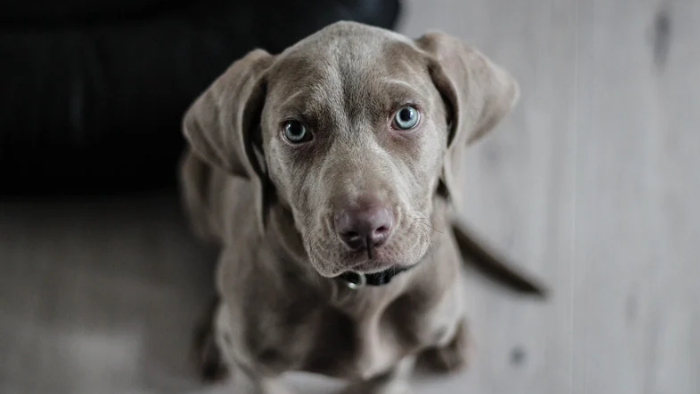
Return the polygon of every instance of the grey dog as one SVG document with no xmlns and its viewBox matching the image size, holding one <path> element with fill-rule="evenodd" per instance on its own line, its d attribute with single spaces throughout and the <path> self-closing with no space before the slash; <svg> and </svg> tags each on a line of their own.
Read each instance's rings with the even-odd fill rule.
<svg viewBox="0 0 700 394">
<path fill-rule="evenodd" d="M 394 32 L 350 22 L 339 22 L 323 29 L 277 55 L 256 49 L 237 61 L 202 94 L 185 114 L 184 132 L 190 147 L 183 160 L 181 179 L 187 215 L 199 236 L 217 243 L 221 249 L 217 275 L 218 300 L 202 350 L 202 362 L 221 374 L 234 373 L 239 392 L 274 394 L 288 392 L 279 379 L 286 371 L 308 371 L 348 380 L 347 393 L 410 393 L 408 378 L 417 359 L 425 359 L 436 368 L 447 371 L 461 367 L 466 359 L 467 332 L 464 321 L 460 250 L 470 250 L 479 261 L 489 262 L 516 285 L 536 293 L 537 287 L 500 265 L 467 236 L 454 214 L 462 187 L 454 173 L 464 148 L 494 128 L 516 102 L 520 91 L 513 77 L 476 50 L 443 33 L 428 33 L 414 41 Z"/>
</svg>

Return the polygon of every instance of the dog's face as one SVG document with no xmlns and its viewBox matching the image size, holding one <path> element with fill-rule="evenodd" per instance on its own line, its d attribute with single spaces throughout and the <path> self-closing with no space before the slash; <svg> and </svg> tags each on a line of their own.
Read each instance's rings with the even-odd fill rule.
<svg viewBox="0 0 700 394">
<path fill-rule="evenodd" d="M 311 264 L 322 276 L 331 277 L 347 271 L 376 272 L 395 266 L 405 266 L 417 263 L 430 247 L 432 203 L 439 184 L 448 195 L 454 194 L 450 168 L 455 146 L 464 145 L 492 127 L 507 112 L 517 95 L 517 87 L 511 77 L 476 52 L 458 44 L 451 37 L 439 34 L 427 35 L 416 41 L 384 30 L 353 23 L 337 23 L 306 39 L 276 57 L 256 50 L 234 65 L 193 105 L 185 119 L 185 132 L 194 148 L 207 160 L 236 174 L 250 177 L 258 195 L 258 211 L 262 218 L 271 203 L 279 203 L 291 210 Z"/>
<path fill-rule="evenodd" d="M 415 264 L 429 247 L 431 206 L 447 144 L 446 119 L 441 98 L 431 79 L 423 57 L 407 43 L 396 39 L 373 40 L 362 37 L 368 32 L 361 30 L 355 34 L 341 35 L 334 38 L 314 37 L 282 54 L 268 73 L 267 96 L 262 114 L 265 157 L 269 173 L 281 200 L 290 207 L 312 264 L 323 276 L 334 276 L 348 270 L 368 272 L 386 269 L 390 266 Z"/>
</svg>

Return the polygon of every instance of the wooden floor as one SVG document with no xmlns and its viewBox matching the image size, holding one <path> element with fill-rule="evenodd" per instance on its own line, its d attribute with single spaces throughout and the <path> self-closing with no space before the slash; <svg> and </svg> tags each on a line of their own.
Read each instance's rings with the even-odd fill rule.
<svg viewBox="0 0 700 394">
<path fill-rule="evenodd" d="M 514 113 L 497 131 L 479 143 L 465 160 L 462 176 L 469 180 L 464 211 L 477 229 L 498 248 L 552 285 L 554 297 L 546 304 L 514 296 L 469 276 L 468 307 L 477 349 L 468 372 L 449 378 L 422 377 L 415 382 L 419 393 L 528 394 L 700 394 L 700 149 L 700 1 L 694 0 L 461 0 L 441 1 L 411 0 L 400 29 L 413 37 L 428 29 L 440 29 L 461 37 L 513 72 L 521 84 L 522 98 Z M 196 383 L 186 362 L 187 344 L 191 327 L 211 292 L 212 254 L 195 245 L 184 225 L 175 196 L 149 196 L 98 201 L 69 201 L 39 204 L 0 202 L 0 394 L 225 393 L 228 387 L 205 387 Z M 306 377 L 293 379 L 301 393 L 323 393 L 331 383 Z"/>
</svg>

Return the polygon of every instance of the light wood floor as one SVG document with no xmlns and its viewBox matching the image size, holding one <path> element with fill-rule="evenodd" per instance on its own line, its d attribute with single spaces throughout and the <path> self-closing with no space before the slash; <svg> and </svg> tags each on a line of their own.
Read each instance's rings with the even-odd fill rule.
<svg viewBox="0 0 700 394">
<path fill-rule="evenodd" d="M 601 0 L 411 0 L 400 30 L 416 37 L 427 29 L 440 29 L 461 37 L 513 72 L 521 84 L 522 98 L 514 113 L 492 134 L 479 143 L 465 160 L 462 176 L 469 180 L 464 212 L 490 242 L 553 286 L 553 298 L 546 304 L 513 296 L 474 277 L 468 278 L 468 309 L 478 349 L 468 372 L 449 378 L 422 377 L 415 382 L 419 393 L 528 394 L 700 394 L 700 121 L 700 0 Z M 228 387 L 205 387 L 197 384 L 185 360 L 191 327 L 211 293 L 212 254 L 196 245 L 185 227 L 175 196 L 147 196 L 96 201 L 67 201 L 47 203 L 0 202 L 0 393 L 94 394 L 121 393 L 226 393 Z M 322 393 L 333 384 L 319 379 L 293 378 L 301 393 Z"/>
</svg>

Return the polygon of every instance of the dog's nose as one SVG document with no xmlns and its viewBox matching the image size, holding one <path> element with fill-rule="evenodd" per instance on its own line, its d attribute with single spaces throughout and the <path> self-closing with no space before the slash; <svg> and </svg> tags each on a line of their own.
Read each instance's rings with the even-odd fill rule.
<svg viewBox="0 0 700 394">
<path fill-rule="evenodd" d="M 343 242 L 353 250 L 376 247 L 385 243 L 391 234 L 394 223 L 394 217 L 391 210 L 375 202 L 368 202 L 370 203 L 360 204 L 358 208 L 342 210 L 338 212 L 334 215 L 335 227 L 338 234 Z"/>
</svg>

